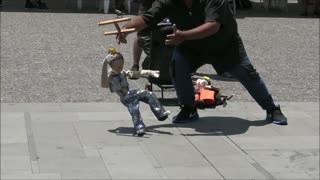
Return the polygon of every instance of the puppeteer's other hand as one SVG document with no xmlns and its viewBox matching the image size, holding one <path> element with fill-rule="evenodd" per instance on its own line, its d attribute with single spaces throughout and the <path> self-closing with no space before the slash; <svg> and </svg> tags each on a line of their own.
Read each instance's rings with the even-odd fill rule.
<svg viewBox="0 0 320 180">
<path fill-rule="evenodd" d="M 173 29 L 173 33 L 166 36 L 165 44 L 168 45 L 175 45 L 179 44 L 184 41 L 184 39 L 183 32 L 178 29 L 177 28 L 175 24 L 173 24 L 172 29 Z"/>
<path fill-rule="evenodd" d="M 116 39 L 119 45 L 121 43 L 126 44 L 127 42 L 126 38 L 128 34 L 128 33 L 119 33 L 116 35 Z"/>
</svg>

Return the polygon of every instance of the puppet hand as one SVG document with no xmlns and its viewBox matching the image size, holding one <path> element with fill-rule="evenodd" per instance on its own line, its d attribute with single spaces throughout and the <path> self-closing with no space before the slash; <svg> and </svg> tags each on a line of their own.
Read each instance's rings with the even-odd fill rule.
<svg viewBox="0 0 320 180">
<path fill-rule="evenodd" d="M 157 78 L 159 77 L 159 71 L 149 70 L 141 70 L 141 76 L 145 77 L 149 77 L 149 76 Z"/>
<path fill-rule="evenodd" d="M 139 76 L 141 76 L 139 71 L 134 71 L 128 70 L 126 71 L 125 72 L 125 73 L 128 77 L 130 79 L 137 79 L 141 77 Z"/>
<path fill-rule="evenodd" d="M 151 76 L 157 78 L 159 78 L 160 74 L 159 73 L 161 72 L 157 71 L 151 71 Z"/>
</svg>

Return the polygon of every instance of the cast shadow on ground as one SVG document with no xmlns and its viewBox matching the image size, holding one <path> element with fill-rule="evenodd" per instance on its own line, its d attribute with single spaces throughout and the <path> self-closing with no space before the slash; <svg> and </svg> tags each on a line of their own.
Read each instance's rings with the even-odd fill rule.
<svg viewBox="0 0 320 180">
<path fill-rule="evenodd" d="M 171 135 L 175 135 L 171 132 L 163 130 L 169 128 L 177 128 L 181 135 L 188 136 L 225 136 L 232 135 L 243 134 L 251 127 L 264 126 L 271 123 L 265 120 L 255 120 L 253 121 L 235 117 L 230 117 L 214 116 L 216 117 L 210 116 L 212 117 L 204 117 L 200 118 L 200 120 L 192 122 L 181 124 L 174 124 L 170 122 L 167 124 L 162 124 L 150 126 L 147 125 L 146 132 L 146 136 L 151 135 L 155 133 L 158 134 Z M 126 135 L 128 136 L 133 134 L 133 127 L 119 127 L 115 129 L 108 130 L 109 132 L 118 134 L 119 135 Z M 184 128 L 194 129 L 195 133 L 184 133 L 180 130 Z"/>
</svg>

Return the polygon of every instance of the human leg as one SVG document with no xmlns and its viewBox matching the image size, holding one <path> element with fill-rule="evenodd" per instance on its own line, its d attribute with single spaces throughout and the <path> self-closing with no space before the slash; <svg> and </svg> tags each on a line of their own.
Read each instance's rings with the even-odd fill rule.
<svg viewBox="0 0 320 180">
<path fill-rule="evenodd" d="M 190 75 L 193 71 L 193 64 L 184 57 L 180 51 L 179 48 L 175 48 L 173 53 L 172 64 L 172 78 L 173 82 L 181 108 L 181 110 L 177 116 L 173 117 L 173 122 L 176 123 L 182 123 L 190 121 L 199 119 L 199 116 L 196 109 L 194 99 L 194 90 L 191 77 Z"/>
<path fill-rule="evenodd" d="M 248 57 L 248 56 L 245 55 L 242 60 L 240 64 L 234 65 L 230 67 L 226 67 L 226 71 L 230 72 L 233 76 L 237 78 L 242 85 L 246 88 L 249 93 L 261 107 L 263 109 L 267 111 L 267 120 L 269 120 L 276 124 L 286 125 L 287 124 L 287 120 L 285 116 L 281 113 L 280 106 L 275 106 L 273 99 L 266 86 L 264 82 L 256 70 L 252 65 Z"/>
<path fill-rule="evenodd" d="M 37 8 L 43 10 L 48 10 L 49 9 L 46 4 L 47 3 L 45 3 L 40 0 L 38 0 L 37 3 Z"/>
<path fill-rule="evenodd" d="M 224 71 L 224 70 L 220 65 L 216 64 L 217 65 L 212 65 L 212 66 L 215 70 L 217 73 L 217 75 L 228 78 L 233 78 L 231 74 L 228 72 Z"/>
<path fill-rule="evenodd" d="M 31 0 L 26 0 L 25 3 L 25 7 L 26 9 L 30 9 L 37 8 L 36 3 L 35 5 L 32 1 L 31 3 Z"/>
<path fill-rule="evenodd" d="M 139 71 L 139 64 L 142 52 L 142 48 L 139 46 L 138 41 L 138 36 L 136 33 L 136 35 L 133 42 L 133 65 L 131 69 L 133 71 Z"/>
</svg>

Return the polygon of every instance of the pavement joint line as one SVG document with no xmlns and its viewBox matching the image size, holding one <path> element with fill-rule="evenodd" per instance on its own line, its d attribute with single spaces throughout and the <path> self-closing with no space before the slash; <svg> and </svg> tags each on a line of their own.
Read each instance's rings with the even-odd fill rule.
<svg viewBox="0 0 320 180">
<path fill-rule="evenodd" d="M 229 137 L 225 135 L 221 137 L 232 147 L 237 151 L 239 152 L 241 156 L 245 158 L 254 168 L 268 179 L 273 180 L 277 179 L 276 178 L 264 168 L 254 159 L 249 155 L 239 146 Z"/>
<path fill-rule="evenodd" d="M 82 152 L 84 155 L 86 154 L 84 148 L 83 143 L 82 145 L 81 140 L 77 131 L 75 127 L 74 122 L 72 122 L 72 127 L 74 131 L 77 138 L 79 144 L 80 144 Z"/>
<path fill-rule="evenodd" d="M 164 179 L 169 179 L 168 175 L 167 174 L 161 165 L 158 161 L 153 155 L 151 151 L 149 151 L 148 147 L 146 145 L 143 141 L 139 141 L 138 139 L 138 143 L 140 147 L 147 157 L 147 158 L 151 160 L 151 162 L 161 178 Z"/>
<path fill-rule="evenodd" d="M 102 161 L 105 168 L 109 176 L 110 180 L 114 179 L 112 178 L 109 170 L 106 163 L 103 158 L 101 154 L 101 152 L 103 149 L 103 147 L 101 146 L 96 146 L 99 156 Z"/>
<path fill-rule="evenodd" d="M 226 179 L 220 171 L 215 167 L 213 163 L 211 163 L 209 159 L 196 147 L 186 135 L 182 132 L 180 128 L 177 127 L 177 128 L 180 132 L 193 147 L 197 150 L 206 161 L 210 164 L 212 168 L 214 168 L 219 175 L 225 180 L 226 180 Z"/>
<path fill-rule="evenodd" d="M 30 156 L 32 171 L 32 172 L 37 174 L 40 173 L 38 162 L 39 157 L 38 156 L 36 149 L 36 146 L 32 129 L 32 125 L 30 112 L 24 112 L 24 116 L 26 129 L 28 144 L 28 145 Z"/>
</svg>

